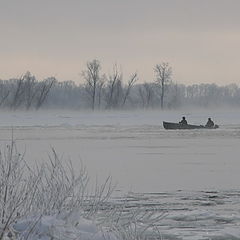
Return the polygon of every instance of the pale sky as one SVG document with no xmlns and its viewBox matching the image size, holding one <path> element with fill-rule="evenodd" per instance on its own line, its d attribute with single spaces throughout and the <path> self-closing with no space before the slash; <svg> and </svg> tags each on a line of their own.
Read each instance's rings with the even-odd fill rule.
<svg viewBox="0 0 240 240">
<path fill-rule="evenodd" d="M 215 83 L 222 85 L 233 83 L 240 83 L 240 0 L 101 0 L 0 0 L 0 79 L 6 79 L 20 76 L 28 70 L 39 79 L 54 75 L 59 80 L 73 80 L 78 83 L 82 81 L 80 74 L 85 67 L 86 62 L 93 59 L 99 59 L 102 64 L 102 72 L 110 73 L 114 64 L 120 65 L 126 79 L 131 73 L 138 72 L 140 82 L 153 81 L 154 77 L 153 66 L 162 62 L 169 62 L 173 69 L 173 80 L 179 83 L 191 84 L 196 83 Z"/>
</svg>

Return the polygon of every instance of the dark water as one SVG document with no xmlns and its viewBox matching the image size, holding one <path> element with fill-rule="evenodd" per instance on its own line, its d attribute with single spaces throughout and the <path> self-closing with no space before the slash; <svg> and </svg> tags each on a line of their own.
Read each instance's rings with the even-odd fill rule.
<svg viewBox="0 0 240 240">
<path fill-rule="evenodd" d="M 221 240 L 233 240 L 240 239 L 240 191 L 233 190 L 229 191 L 197 191 L 193 192 L 181 191 L 171 192 L 149 193 L 130 193 L 124 197 L 114 199 L 115 204 L 123 204 L 126 211 L 130 211 L 155 212 L 155 215 L 160 215 L 162 216 L 160 220 L 154 223 L 154 227 L 157 227 L 162 239 L 171 240 L 183 239 L 190 240 L 194 239 L 199 240 Z"/>
</svg>

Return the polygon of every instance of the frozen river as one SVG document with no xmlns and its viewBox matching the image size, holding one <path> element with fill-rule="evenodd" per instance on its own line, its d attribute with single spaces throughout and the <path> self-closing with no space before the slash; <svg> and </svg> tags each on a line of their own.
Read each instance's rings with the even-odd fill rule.
<svg viewBox="0 0 240 240">
<path fill-rule="evenodd" d="M 166 216 L 159 226 L 166 239 L 240 239 L 240 233 L 238 229 L 240 225 L 240 195 L 239 191 L 240 173 L 240 114 L 236 111 L 219 111 L 211 114 L 205 111 L 193 112 L 110 112 L 94 113 L 62 112 L 2 112 L 0 124 L 0 139 L 2 148 L 5 142 L 11 139 L 11 129 L 13 129 L 14 137 L 17 141 L 20 151 L 25 151 L 26 160 L 31 163 L 42 160 L 47 158 L 52 146 L 62 158 L 71 158 L 76 168 L 82 163 L 87 167 L 90 177 L 95 180 L 95 176 L 100 181 L 111 175 L 119 190 L 124 193 L 133 192 L 129 195 L 132 208 L 142 205 L 146 208 L 154 206 L 160 211 L 166 212 Z M 214 130 L 163 130 L 162 121 L 178 121 L 184 113 L 190 123 L 201 124 L 206 122 L 207 117 L 212 117 L 221 128 Z"/>
</svg>

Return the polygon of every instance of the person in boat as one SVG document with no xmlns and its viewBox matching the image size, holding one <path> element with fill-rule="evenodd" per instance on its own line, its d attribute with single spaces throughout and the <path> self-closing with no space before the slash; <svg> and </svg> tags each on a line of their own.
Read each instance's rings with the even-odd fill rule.
<svg viewBox="0 0 240 240">
<path fill-rule="evenodd" d="M 184 118 L 186 117 L 182 117 L 182 119 L 179 123 L 179 124 L 186 125 L 188 124 L 186 119 Z"/>
<path fill-rule="evenodd" d="M 211 118 L 208 118 L 208 120 L 205 126 L 205 127 L 209 127 L 210 128 L 214 127 L 214 123 Z"/>
</svg>

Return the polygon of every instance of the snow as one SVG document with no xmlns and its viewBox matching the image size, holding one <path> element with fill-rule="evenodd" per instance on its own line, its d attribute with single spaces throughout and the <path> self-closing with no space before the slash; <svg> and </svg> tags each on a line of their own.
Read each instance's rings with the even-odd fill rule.
<svg viewBox="0 0 240 240">
<path fill-rule="evenodd" d="M 108 232 L 107 230 L 101 229 L 92 221 L 81 218 L 79 213 L 76 219 L 76 214 L 73 219 L 69 222 L 69 215 L 66 220 L 66 216 L 62 215 L 46 216 L 36 216 L 27 218 L 19 221 L 12 226 L 12 232 L 16 235 L 20 236 L 19 238 L 27 239 L 32 240 L 46 240 L 57 239 L 61 240 L 70 239 L 92 240 L 107 240 L 105 239 L 114 240 L 118 240 L 113 234 Z M 29 229 L 33 228 L 30 235 L 29 234 Z"/>
<path fill-rule="evenodd" d="M 155 209 L 157 214 L 165 214 L 158 226 L 163 239 L 240 239 L 239 227 L 240 223 L 240 195 L 238 191 L 240 178 L 239 171 L 240 164 L 239 160 L 240 150 L 239 146 L 240 132 L 240 111 L 225 109 L 212 112 L 203 110 L 195 111 L 190 110 L 182 112 L 178 111 L 165 111 L 92 112 L 45 111 L 31 112 L 1 112 L 0 127 L 0 141 L 1 147 L 11 139 L 11 133 L 12 129 L 20 151 L 25 152 L 25 158 L 30 165 L 39 162 L 48 157 L 51 145 L 63 158 L 71 158 L 76 169 L 82 162 L 87 168 L 91 179 L 95 182 L 96 177 L 100 183 L 110 174 L 118 184 L 112 200 L 116 205 L 127 201 L 129 209 Z M 161 121 L 178 121 L 185 115 L 189 123 L 204 124 L 210 116 L 221 128 L 214 130 L 186 130 L 168 131 L 163 129 Z M 73 227 L 56 216 L 42 216 L 38 229 L 38 238 L 36 236 L 31 239 L 47 239 L 50 229 L 56 234 L 60 231 L 66 232 Z M 73 229 L 73 233 L 80 232 L 87 239 L 106 239 L 100 236 L 104 231 L 99 229 L 95 223 L 85 219 L 79 219 L 79 226 Z M 25 219 L 14 226 L 21 232 L 31 219 Z M 114 235 L 109 235 L 110 239 L 115 239 Z"/>
</svg>

